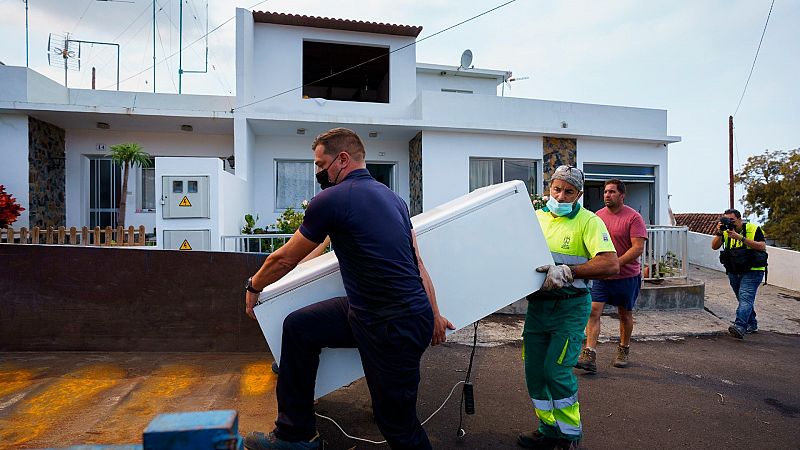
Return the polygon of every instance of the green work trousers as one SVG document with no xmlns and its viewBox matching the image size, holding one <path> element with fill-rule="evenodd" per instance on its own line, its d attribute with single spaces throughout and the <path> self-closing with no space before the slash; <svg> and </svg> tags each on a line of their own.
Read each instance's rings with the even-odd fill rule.
<svg viewBox="0 0 800 450">
<path fill-rule="evenodd" d="M 577 395 L 578 387 L 577 380 L 572 370 L 581 352 L 585 329 L 591 310 L 591 300 L 590 293 L 583 295 L 565 299 L 542 300 L 538 299 L 529 301 L 523 335 L 523 353 L 527 388 L 539 420 L 539 432 L 549 437 L 560 439 L 580 440 L 582 430 Z"/>
</svg>

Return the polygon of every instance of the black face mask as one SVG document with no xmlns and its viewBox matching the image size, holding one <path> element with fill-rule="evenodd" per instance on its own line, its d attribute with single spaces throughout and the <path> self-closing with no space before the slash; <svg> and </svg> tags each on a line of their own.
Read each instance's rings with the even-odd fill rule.
<svg viewBox="0 0 800 450">
<path fill-rule="evenodd" d="M 324 169 L 321 171 L 315 174 L 316 179 L 322 190 L 326 189 L 335 185 L 341 172 L 343 169 L 342 167 L 337 174 L 336 179 L 332 182 L 330 181 L 328 176 L 327 171 L 331 166 L 335 160 L 329 164 L 328 168 Z"/>
</svg>

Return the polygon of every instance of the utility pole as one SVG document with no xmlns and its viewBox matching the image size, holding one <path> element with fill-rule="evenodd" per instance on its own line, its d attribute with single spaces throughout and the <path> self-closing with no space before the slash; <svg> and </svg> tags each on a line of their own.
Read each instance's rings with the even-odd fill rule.
<svg viewBox="0 0 800 450">
<path fill-rule="evenodd" d="M 156 33 L 156 0 L 153 0 L 152 4 L 153 28 L 153 92 L 156 93 Z"/>
<path fill-rule="evenodd" d="M 729 208 L 734 209 L 734 174 L 733 151 L 734 145 L 733 116 L 729 116 Z"/>
<path fill-rule="evenodd" d="M 29 21 L 28 4 L 28 0 L 25 0 L 25 6 L 26 28 L 26 67 L 29 67 Z"/>
</svg>

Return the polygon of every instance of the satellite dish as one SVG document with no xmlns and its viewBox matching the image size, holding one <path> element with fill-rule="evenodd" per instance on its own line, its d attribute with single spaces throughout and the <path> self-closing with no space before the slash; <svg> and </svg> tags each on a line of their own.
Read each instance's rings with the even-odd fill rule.
<svg viewBox="0 0 800 450">
<path fill-rule="evenodd" d="M 468 49 L 462 53 L 460 63 L 458 70 L 471 68 L 472 63 L 473 59 L 473 53 Z"/>
</svg>

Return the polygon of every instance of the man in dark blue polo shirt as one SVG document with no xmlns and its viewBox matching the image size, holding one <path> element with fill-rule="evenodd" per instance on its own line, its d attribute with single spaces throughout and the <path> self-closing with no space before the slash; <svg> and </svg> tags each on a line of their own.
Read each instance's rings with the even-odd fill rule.
<svg viewBox="0 0 800 450">
<path fill-rule="evenodd" d="M 284 321 L 279 378 L 277 384 L 278 415 L 274 431 L 268 434 L 253 431 L 245 439 L 245 446 L 252 450 L 275 449 L 311 449 L 319 447 L 313 404 L 314 387 L 321 349 L 356 347 L 359 351 L 372 401 L 376 423 L 392 449 L 429 449 L 430 444 L 416 414 L 417 391 L 420 378 L 420 359 L 427 346 L 444 342 L 446 329 L 455 327 L 438 312 L 434 289 L 418 251 L 406 203 L 367 172 L 363 142 L 354 131 L 337 127 L 318 136 L 312 146 L 318 181 L 323 189 L 310 203 L 301 227 L 286 244 L 268 257 L 263 266 L 247 283 L 246 312 L 255 319 L 253 309 L 262 290 L 285 275 L 329 237 L 337 256 L 347 296 L 323 301 L 291 313 Z"/>
</svg>

